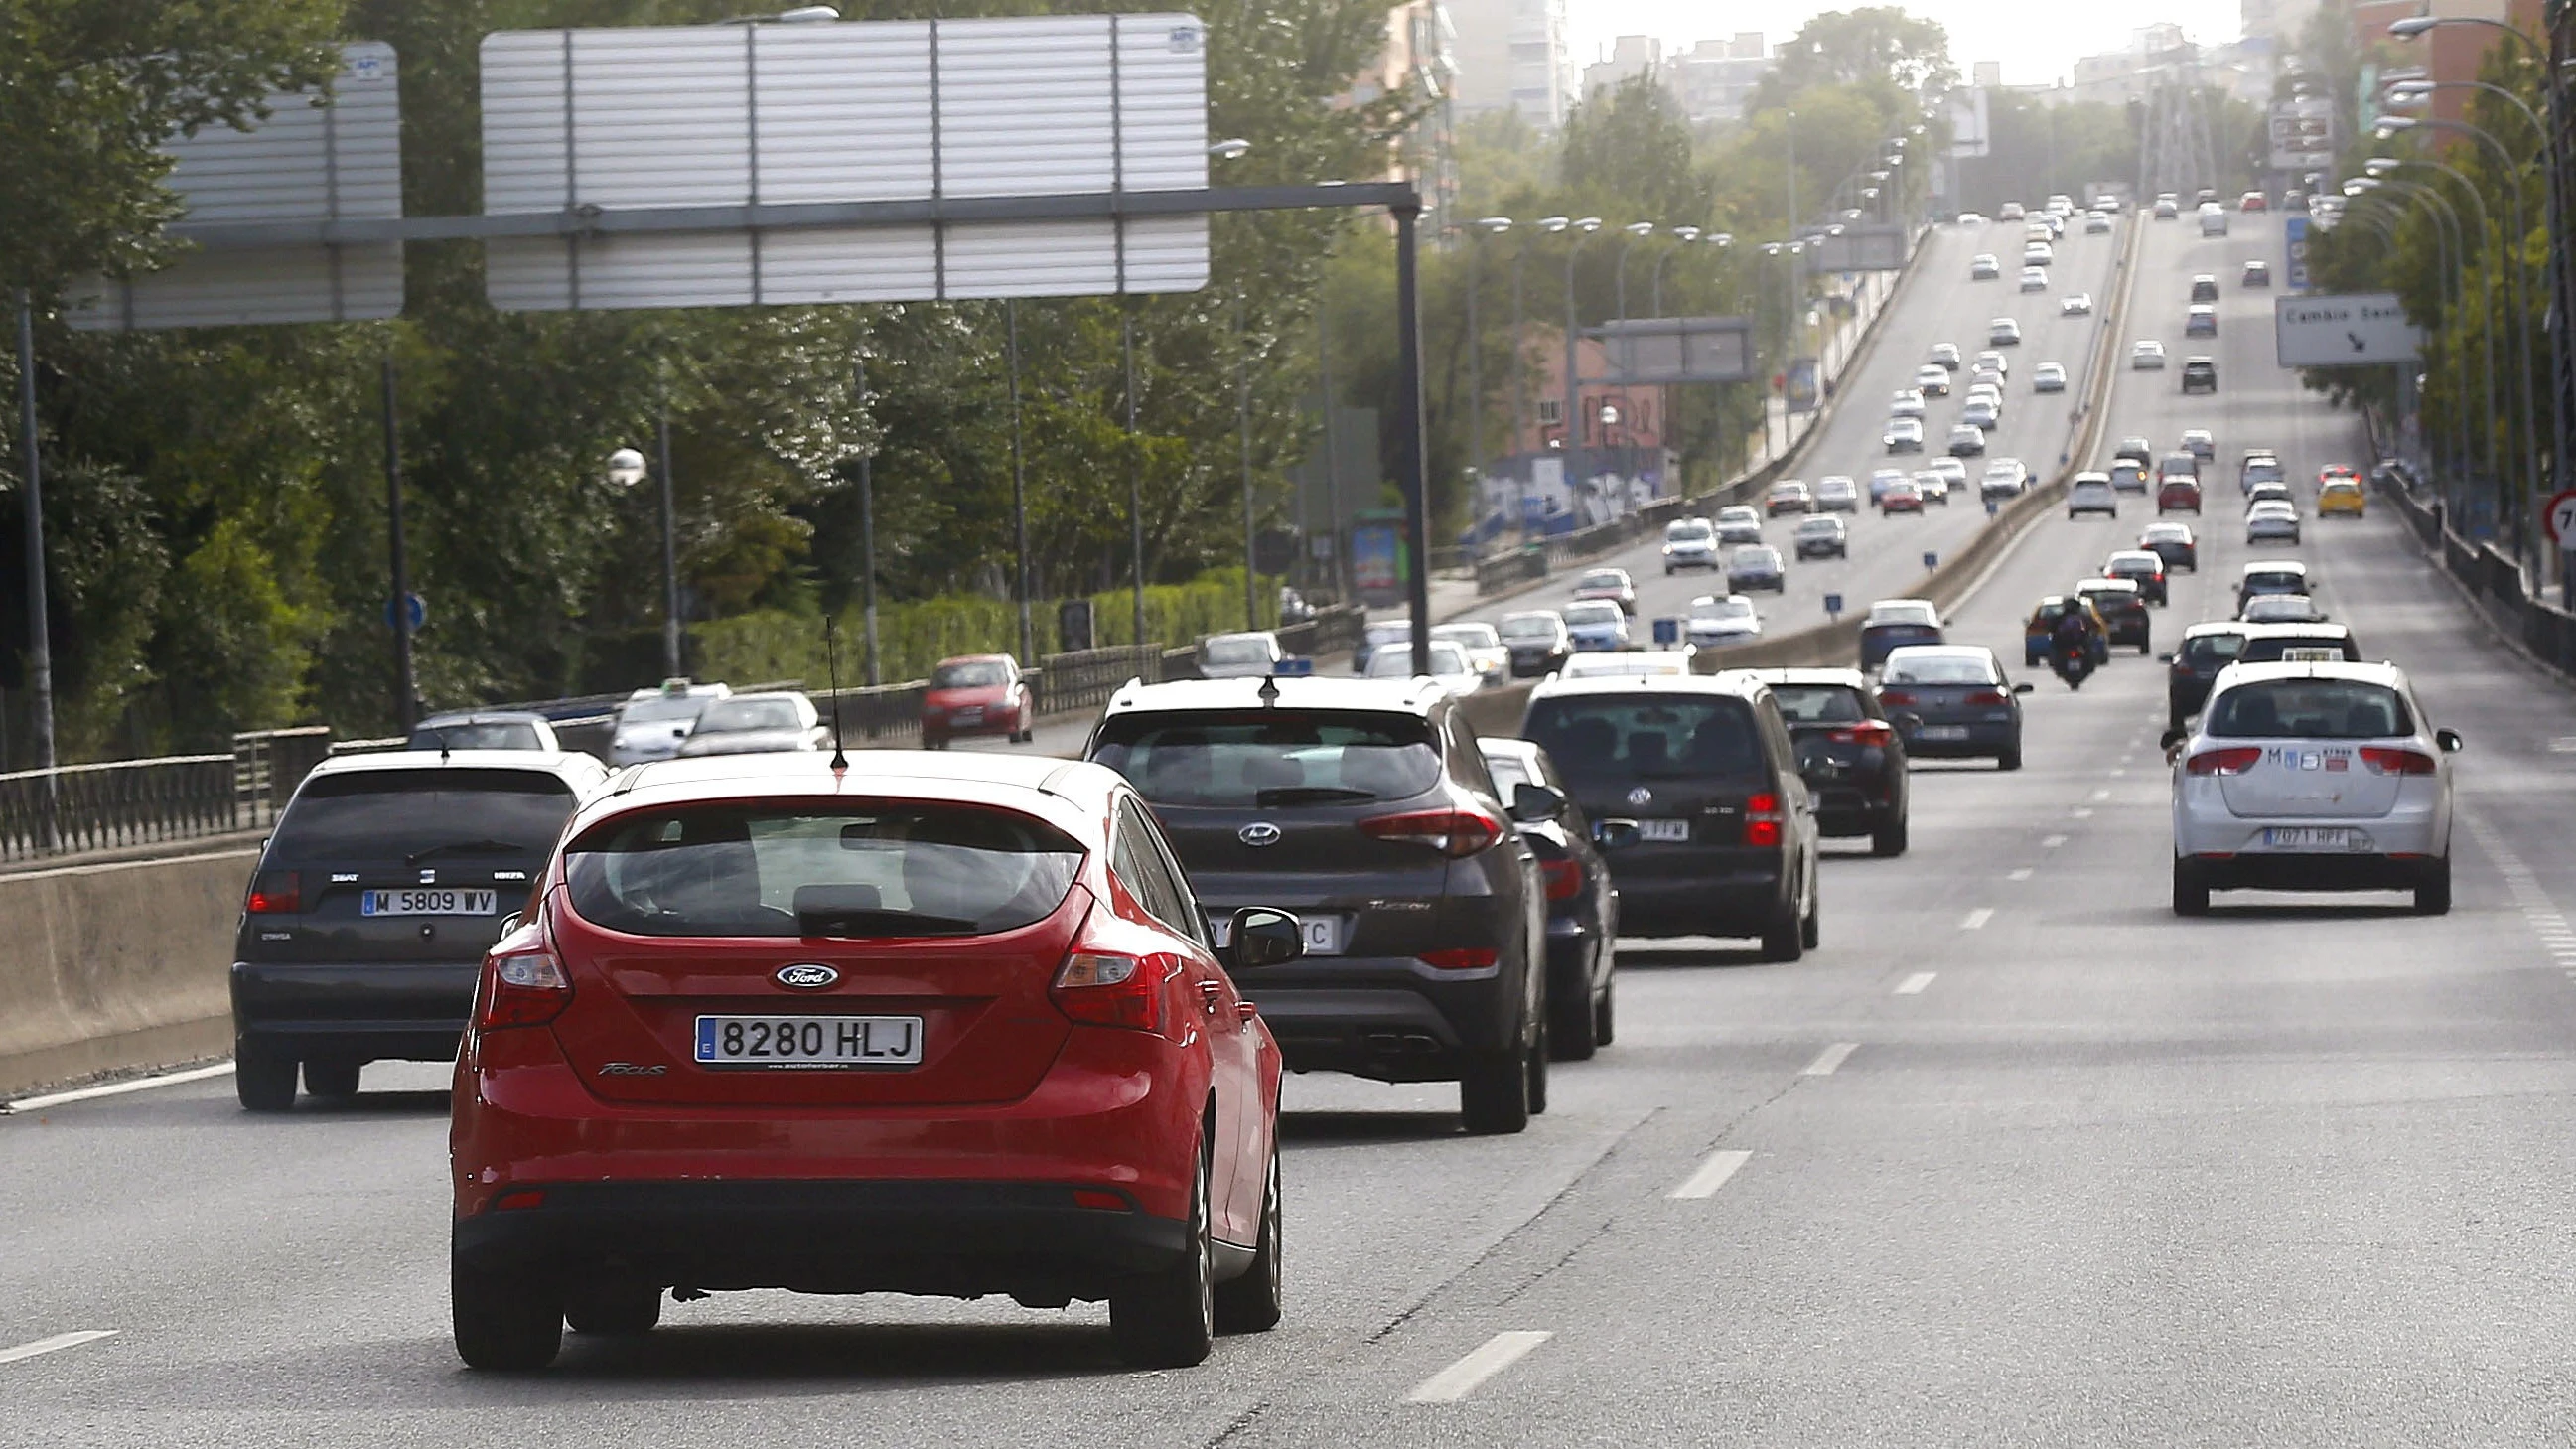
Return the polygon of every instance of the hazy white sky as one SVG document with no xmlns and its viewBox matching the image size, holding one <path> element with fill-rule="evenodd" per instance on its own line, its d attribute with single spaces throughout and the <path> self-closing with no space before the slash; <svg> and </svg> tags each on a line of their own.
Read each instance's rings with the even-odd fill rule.
<svg viewBox="0 0 2576 1449">
<path fill-rule="evenodd" d="M 2240 32 L 2238 0 L 2153 0 L 2142 8 L 2071 0 L 1893 0 L 1911 13 L 1941 21 L 1951 37 L 1951 53 L 1964 79 L 1976 60 L 2000 61 L 2006 85 L 2039 84 L 2067 76 L 2077 56 L 2125 48 L 2131 29 L 2158 21 L 2178 22 L 2193 39 L 2207 43 L 2233 40 Z M 1649 33 L 1674 46 L 1759 29 L 1772 46 L 1790 37 L 1812 14 L 1856 7 L 1874 0 L 1792 0 L 1768 4 L 1753 0 L 1569 0 L 1570 38 L 1576 60 L 1586 64 L 1600 58 L 1616 35 Z"/>
</svg>

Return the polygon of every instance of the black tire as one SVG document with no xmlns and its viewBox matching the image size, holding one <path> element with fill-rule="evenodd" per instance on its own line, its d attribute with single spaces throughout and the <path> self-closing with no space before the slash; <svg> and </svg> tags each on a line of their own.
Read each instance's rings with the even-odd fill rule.
<svg viewBox="0 0 2576 1449">
<path fill-rule="evenodd" d="M 471 1368 L 494 1371 L 527 1371 L 547 1367 L 559 1354 L 563 1321 L 561 1306 L 548 1290 L 524 1274 L 487 1274 L 451 1267 L 451 1301 L 454 1342 L 460 1358 Z"/>
<path fill-rule="evenodd" d="M 1267 1331 L 1280 1323 L 1283 1313 L 1282 1239 L 1283 1235 L 1279 1153 L 1274 1143 L 1269 1163 L 1254 1262 L 1242 1276 L 1214 1286 L 1214 1322 L 1216 1333 L 1227 1334 Z"/>
<path fill-rule="evenodd" d="M 1592 978 L 1602 947 L 1596 944 L 1593 959 L 1588 962 L 1577 991 L 1571 1001 L 1550 1000 L 1548 1011 L 1548 1038 L 1550 1052 L 1556 1060 L 1588 1060 L 1594 1056 L 1599 1043 L 1591 986 Z"/>
<path fill-rule="evenodd" d="M 1599 1001 L 1593 1006 L 1594 1026 L 1594 1040 L 1598 1046 L 1611 1045 L 1615 1039 L 1615 975 L 1610 982 L 1606 983 Z"/>
<path fill-rule="evenodd" d="M 563 1317 L 576 1333 L 601 1336 L 632 1336 L 650 1332 L 659 1322 L 664 1297 L 657 1288 L 628 1285 L 603 1285 L 567 1296 Z"/>
<path fill-rule="evenodd" d="M 2172 885 L 2172 909 L 2177 916 L 2195 917 L 2204 915 L 2209 911 L 2211 891 L 2206 874 L 2196 862 L 2177 857 L 2173 862 Z"/>
<path fill-rule="evenodd" d="M 307 1060 L 301 1065 L 305 1091 L 314 1097 L 341 1100 L 352 1098 L 359 1092 L 362 1063 L 344 1060 Z"/>
<path fill-rule="evenodd" d="M 1803 949 L 1812 951 L 1819 948 L 1821 943 L 1821 883 L 1819 879 L 1812 894 L 1808 910 L 1800 925 L 1800 942 Z"/>
<path fill-rule="evenodd" d="M 1466 1066 L 1460 1082 L 1461 1113 L 1466 1131 L 1472 1135 L 1510 1135 L 1526 1130 L 1531 1114 L 1525 1050 L 1507 1049 L 1502 1051 L 1477 1054 Z"/>
<path fill-rule="evenodd" d="M 1138 1368 L 1186 1368 L 1204 1362 L 1211 1350 L 1215 1331 L 1215 1290 L 1209 1218 L 1209 1144 L 1201 1142 L 1189 1209 L 1189 1243 L 1173 1264 L 1155 1273 L 1127 1280 L 1112 1291 L 1109 1299 L 1113 1347 L 1121 1361 Z"/>
<path fill-rule="evenodd" d="M 2017 771 L 2022 768 L 2022 750 L 2017 744 L 2001 752 L 1997 758 L 1997 770 L 2005 772 Z"/>
<path fill-rule="evenodd" d="M 237 1097 L 244 1110 L 256 1112 L 284 1112 L 292 1110 L 295 1100 L 299 1061 L 269 1048 L 243 1041 L 236 1044 L 235 1069 Z"/>
<path fill-rule="evenodd" d="M 2142 638 L 2137 645 L 2137 653 L 2141 656 L 2147 656 L 2151 651 L 2151 640 Z"/>
<path fill-rule="evenodd" d="M 1909 822 L 1905 815 L 1900 814 L 1881 823 L 1872 835 L 1872 853 L 1879 857 L 1892 857 L 1901 855 L 1907 850 L 1909 839 Z"/>
<path fill-rule="evenodd" d="M 2422 915 L 2444 915 L 2450 912 L 2452 901 L 2452 885 L 2450 859 L 2447 854 L 2438 860 L 2416 884 L 2413 897 L 2413 911 Z"/>
<path fill-rule="evenodd" d="M 1549 1031 L 1543 1015 L 1537 1034 L 1524 1057 L 1524 1072 L 1528 1080 L 1528 1097 L 1531 1115 L 1543 1115 L 1548 1109 L 1549 1067 L 1550 1058 Z"/>
<path fill-rule="evenodd" d="M 1792 963 L 1800 960 L 1804 953 L 1803 924 L 1793 899 L 1779 907 L 1772 921 L 1765 926 L 1760 938 L 1759 959 L 1768 963 Z"/>
</svg>

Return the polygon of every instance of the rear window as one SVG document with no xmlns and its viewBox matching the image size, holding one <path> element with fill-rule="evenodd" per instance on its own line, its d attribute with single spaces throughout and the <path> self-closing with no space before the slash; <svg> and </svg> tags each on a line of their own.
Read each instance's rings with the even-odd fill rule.
<svg viewBox="0 0 2576 1449">
<path fill-rule="evenodd" d="M 2360 659 L 2359 651 L 2349 636 L 2321 635 L 2304 637 L 2292 635 L 2267 637 L 2245 641 L 2237 658 L 2245 663 L 2279 662 L 2289 657 L 2289 651 L 2326 651 L 2331 657 L 2356 662 Z"/>
<path fill-rule="evenodd" d="M 1883 681 L 1890 684 L 1950 685 L 1955 684 L 1991 684 L 2000 682 L 1996 666 L 1985 658 L 1975 656 L 1945 655 L 1890 662 Z"/>
<path fill-rule="evenodd" d="M 1268 641 L 1255 638 L 1220 638 L 1207 641 L 1204 647 L 1204 657 L 1208 663 L 1218 664 L 1266 663 L 1271 659 Z"/>
<path fill-rule="evenodd" d="M 415 728 L 406 742 L 406 748 L 415 750 L 538 749 L 543 747 L 534 726 L 523 722 L 458 722 L 444 724 L 426 723 Z"/>
<path fill-rule="evenodd" d="M 322 775 L 307 782 L 280 821 L 270 847 L 272 858 L 294 860 L 420 860 L 482 856 L 541 856 L 550 850 L 575 804 L 573 792 L 557 775 L 539 771 L 446 768 Z"/>
<path fill-rule="evenodd" d="M 1786 720 L 1792 725 L 1859 722 L 1869 717 L 1862 703 L 1859 691 L 1849 686 L 1804 684 L 1773 684 L 1771 690 Z"/>
<path fill-rule="evenodd" d="M 2393 688 L 2363 681 L 2332 679 L 2291 679 L 2249 682 L 2227 690 L 2212 708 L 2207 731 L 2215 737 L 2237 738 L 2374 739 L 2413 734 L 2415 726 L 2401 696 Z"/>
<path fill-rule="evenodd" d="M 2185 638 L 2180 657 L 2187 663 L 2197 666 L 2213 663 L 2233 662 L 2242 655 L 2248 643 L 2244 635 L 2232 633 L 2216 633 Z"/>
<path fill-rule="evenodd" d="M 1920 644 L 1936 644 L 1944 642 L 1941 630 L 1931 625 L 1916 623 L 1866 625 L 1863 631 L 1864 643 L 1885 649 Z"/>
<path fill-rule="evenodd" d="M 1568 695 L 1534 703 L 1523 734 L 1547 750 L 1571 785 L 1599 787 L 1616 786 L 1639 780 L 1749 774 L 1762 770 L 1764 759 L 1751 712 L 1742 700 L 1721 697 L 1619 694 L 1594 696 Z"/>
<path fill-rule="evenodd" d="M 779 699 L 765 700 L 732 699 L 712 706 L 701 718 L 697 728 L 698 733 L 716 733 L 734 731 L 791 730 L 803 726 L 802 715 L 793 702 Z"/>
<path fill-rule="evenodd" d="M 1505 618 L 1501 626 L 1501 633 L 1505 639 L 1528 640 L 1553 640 L 1562 624 L 1555 617 L 1523 615 Z"/>
<path fill-rule="evenodd" d="M 1105 724 L 1092 758 L 1126 776 L 1155 805 L 1252 809 L 1304 804 L 1351 804 L 1408 799 L 1432 788 L 1441 779 L 1441 759 L 1429 722 L 1411 715 L 1366 713 L 1295 713 L 1272 710 L 1253 713 L 1167 713 L 1117 718 Z"/>
<path fill-rule="evenodd" d="M 944 689 L 999 687 L 1006 682 L 1006 668 L 998 661 L 976 661 L 944 664 L 936 668 L 930 681 L 931 689 Z"/>
<path fill-rule="evenodd" d="M 2247 591 L 2270 593 L 2310 593 L 2308 579 L 2303 572 L 2281 570 L 2249 573 L 2244 576 L 2242 586 Z"/>
<path fill-rule="evenodd" d="M 1564 609 L 1562 616 L 1568 626 L 1594 625 L 1621 622 L 1625 615 L 1616 603 L 1598 603 L 1577 603 Z"/>
<path fill-rule="evenodd" d="M 566 855 L 571 906 L 581 917 L 607 929 L 650 936 L 817 936 L 867 938 L 989 934 L 1028 925 L 1051 914 L 1070 889 L 1085 852 L 1053 826 L 1008 812 L 933 802 L 834 802 L 826 808 L 726 805 L 648 812 L 604 822 L 573 843 Z"/>
</svg>

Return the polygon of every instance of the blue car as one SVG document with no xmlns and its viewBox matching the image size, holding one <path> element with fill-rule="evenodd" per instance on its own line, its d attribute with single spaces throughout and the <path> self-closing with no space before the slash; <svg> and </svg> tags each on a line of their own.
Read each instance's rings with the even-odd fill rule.
<svg viewBox="0 0 2576 1449">
<path fill-rule="evenodd" d="M 1626 614 L 1617 603 L 1603 600 L 1573 602 L 1560 611 L 1577 652 L 1607 652 L 1627 649 L 1631 642 Z"/>
</svg>

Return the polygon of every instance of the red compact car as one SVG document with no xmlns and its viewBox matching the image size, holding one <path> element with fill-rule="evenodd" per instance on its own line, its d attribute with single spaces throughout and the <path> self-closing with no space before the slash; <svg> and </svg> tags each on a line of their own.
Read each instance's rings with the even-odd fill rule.
<svg viewBox="0 0 2576 1449">
<path fill-rule="evenodd" d="M 2202 510 L 2202 493 L 2199 484 L 2188 480 L 2169 476 L 2160 486 L 2157 495 L 2157 510 L 2160 515 L 2170 511 L 2189 511 L 2197 516 Z"/>
<path fill-rule="evenodd" d="M 1034 698 L 1015 658 L 1006 654 L 960 656 L 942 661 L 932 673 L 923 698 L 921 726 L 923 748 L 942 749 L 959 736 L 1000 735 L 1017 744 L 1033 738 Z"/>
<path fill-rule="evenodd" d="M 1031 1307 L 1106 1299 L 1117 1352 L 1135 1365 L 1194 1365 L 1217 1332 L 1266 1330 L 1280 1318 L 1281 1198 L 1276 1127 L 1283 1057 L 1267 1026 L 1228 974 L 1296 959 L 1303 929 L 1293 914 L 1256 907 L 1234 911 L 1221 950 L 1153 814 L 1123 778 L 1101 765 L 1013 756 L 795 753 L 652 764 L 575 813 L 520 919 L 486 957 L 454 1077 L 452 1299 L 456 1349 L 475 1368 L 539 1368 L 557 1356 L 562 1331 L 639 1334 L 658 1323 L 663 1301 L 730 1289 L 1010 1296 Z"/>
</svg>

